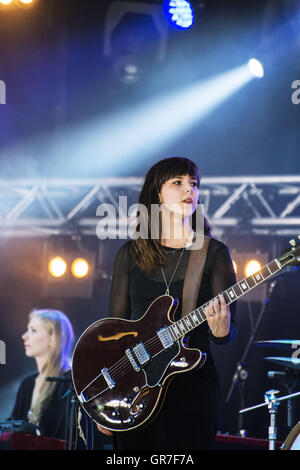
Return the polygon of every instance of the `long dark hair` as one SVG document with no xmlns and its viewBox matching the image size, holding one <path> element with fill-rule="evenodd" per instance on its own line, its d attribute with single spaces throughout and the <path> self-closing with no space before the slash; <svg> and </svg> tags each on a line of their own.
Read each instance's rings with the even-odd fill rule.
<svg viewBox="0 0 300 470">
<path fill-rule="evenodd" d="M 196 180 L 199 188 L 201 178 L 199 170 L 196 164 L 187 158 L 181 157 L 171 157 L 159 161 L 153 166 L 149 170 L 146 175 L 142 189 L 139 198 L 139 203 L 147 208 L 146 215 L 140 215 L 140 226 L 136 227 L 141 230 L 141 225 L 144 225 L 144 229 L 146 228 L 149 234 L 153 229 L 153 221 L 151 221 L 151 205 L 155 204 L 159 205 L 159 194 L 164 183 L 175 176 L 181 176 L 188 175 Z M 159 238 L 154 238 L 150 237 L 144 238 L 141 237 L 134 240 L 133 244 L 137 259 L 136 264 L 143 270 L 148 273 L 163 262 L 165 257 L 165 252 L 162 248 L 161 241 L 161 232 L 158 227 Z M 204 216 L 204 235 L 211 236 L 211 229 L 209 224 Z M 192 217 L 192 229 L 196 231 L 196 221 L 198 206 Z"/>
</svg>

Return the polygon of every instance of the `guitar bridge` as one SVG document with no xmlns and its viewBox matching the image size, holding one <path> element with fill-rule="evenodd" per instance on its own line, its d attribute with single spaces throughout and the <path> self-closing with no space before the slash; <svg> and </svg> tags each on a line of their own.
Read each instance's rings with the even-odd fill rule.
<svg viewBox="0 0 300 470">
<path fill-rule="evenodd" d="M 115 382 L 110 375 L 108 370 L 107 368 L 103 368 L 101 371 L 106 382 L 109 388 L 111 389 L 115 387 Z"/>
</svg>

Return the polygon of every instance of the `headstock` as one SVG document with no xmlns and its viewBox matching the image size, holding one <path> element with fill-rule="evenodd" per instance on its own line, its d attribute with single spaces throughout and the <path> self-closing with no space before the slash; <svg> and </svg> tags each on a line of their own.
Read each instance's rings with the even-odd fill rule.
<svg viewBox="0 0 300 470">
<path fill-rule="evenodd" d="M 277 258 L 277 260 L 280 264 L 282 268 L 286 267 L 287 266 L 296 266 L 300 265 L 300 241 L 298 242 L 294 239 L 293 239 L 289 241 L 291 247 L 284 251 L 282 255 Z M 296 237 L 300 240 L 300 234 Z"/>
</svg>

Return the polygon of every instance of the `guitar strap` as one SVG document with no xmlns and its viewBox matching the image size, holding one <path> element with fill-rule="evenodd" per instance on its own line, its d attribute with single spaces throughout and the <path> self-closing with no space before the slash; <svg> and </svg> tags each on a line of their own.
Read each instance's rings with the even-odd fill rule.
<svg viewBox="0 0 300 470">
<path fill-rule="evenodd" d="M 188 263 L 187 268 L 183 289 L 182 312 L 182 317 L 183 317 L 197 308 L 197 301 L 202 280 L 205 263 L 208 249 L 211 238 L 205 235 L 204 234 L 203 246 L 199 249 L 192 249 L 190 255 Z"/>
</svg>

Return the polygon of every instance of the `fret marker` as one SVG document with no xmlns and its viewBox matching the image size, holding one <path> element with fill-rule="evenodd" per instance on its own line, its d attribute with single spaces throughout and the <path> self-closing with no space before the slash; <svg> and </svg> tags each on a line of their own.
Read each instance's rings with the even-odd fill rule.
<svg viewBox="0 0 300 470">
<path fill-rule="evenodd" d="M 235 298 L 235 295 L 233 291 L 231 290 L 228 291 L 231 298 Z"/>
</svg>

